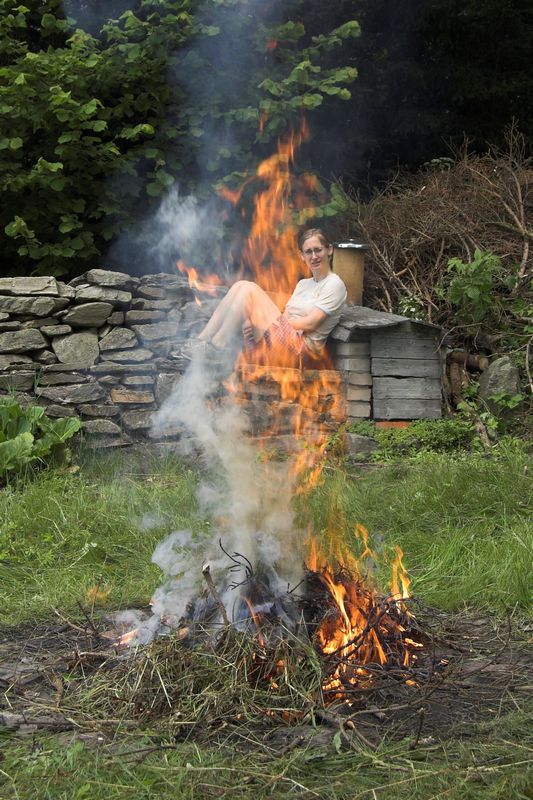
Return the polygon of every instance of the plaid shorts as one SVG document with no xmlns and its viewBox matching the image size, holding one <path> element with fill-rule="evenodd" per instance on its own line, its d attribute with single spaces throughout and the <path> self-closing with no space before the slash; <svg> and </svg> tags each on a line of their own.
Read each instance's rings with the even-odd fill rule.
<svg viewBox="0 0 533 800">
<path fill-rule="evenodd" d="M 313 366 L 317 361 L 317 356 L 310 351 L 303 335 L 292 327 L 286 317 L 281 315 L 269 327 L 264 333 L 262 339 L 257 344 L 245 345 L 244 353 L 246 362 L 264 365 L 298 368 Z"/>
<path fill-rule="evenodd" d="M 281 315 L 276 321 L 270 325 L 268 329 L 264 333 L 263 337 L 269 349 L 276 348 L 280 348 L 285 349 L 297 356 L 301 356 L 307 347 L 304 337 L 301 332 L 296 331 L 290 324 L 285 316 Z"/>
</svg>

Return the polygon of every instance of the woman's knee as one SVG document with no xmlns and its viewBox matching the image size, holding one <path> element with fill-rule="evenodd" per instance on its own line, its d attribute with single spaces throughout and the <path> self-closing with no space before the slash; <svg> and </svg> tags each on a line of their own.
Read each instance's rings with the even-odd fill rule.
<svg viewBox="0 0 533 800">
<path fill-rule="evenodd" d="M 239 280 L 233 284 L 230 291 L 240 292 L 245 291 L 250 291 L 255 285 L 253 282 L 245 280 Z"/>
</svg>

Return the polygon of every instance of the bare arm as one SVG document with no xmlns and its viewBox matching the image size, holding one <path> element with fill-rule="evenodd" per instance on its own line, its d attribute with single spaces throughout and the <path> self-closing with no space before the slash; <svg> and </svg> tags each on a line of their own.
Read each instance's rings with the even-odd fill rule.
<svg viewBox="0 0 533 800">
<path fill-rule="evenodd" d="M 316 329 L 327 316 L 326 312 L 315 307 L 313 310 L 304 316 L 289 319 L 285 311 L 284 315 L 290 324 L 295 330 L 299 330 L 303 332 L 310 332 Z"/>
</svg>

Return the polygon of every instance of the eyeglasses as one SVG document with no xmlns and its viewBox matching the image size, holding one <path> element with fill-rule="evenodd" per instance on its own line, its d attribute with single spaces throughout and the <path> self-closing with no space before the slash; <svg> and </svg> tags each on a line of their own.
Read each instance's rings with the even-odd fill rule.
<svg viewBox="0 0 533 800">
<path fill-rule="evenodd" d="M 311 249 L 302 250 L 304 257 L 308 258 L 314 255 L 322 255 L 324 252 L 324 248 L 315 248 Z"/>
</svg>

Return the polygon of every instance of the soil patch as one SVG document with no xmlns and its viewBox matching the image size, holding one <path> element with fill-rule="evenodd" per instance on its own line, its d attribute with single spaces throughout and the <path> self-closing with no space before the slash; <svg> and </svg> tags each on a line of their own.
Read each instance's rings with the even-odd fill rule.
<svg viewBox="0 0 533 800">
<path fill-rule="evenodd" d="M 116 647 L 104 635 L 107 623 L 104 618 L 50 621 L 0 630 L 0 726 L 22 735 L 43 731 L 74 731 L 77 737 L 109 741 L 125 728 L 181 740 L 186 739 L 248 748 L 260 745 L 277 756 L 305 744 L 319 751 L 335 737 L 339 748 L 362 743 L 370 747 L 385 739 L 411 738 L 413 749 L 455 736 L 467 737 L 479 722 L 494 720 L 511 709 L 522 708 L 531 689 L 533 650 L 517 624 L 486 616 L 452 615 L 425 609 L 416 613 L 424 639 L 424 651 L 409 681 L 378 669 L 372 683 L 353 693 L 349 703 L 324 704 L 321 691 L 314 686 L 303 699 L 300 708 L 278 702 L 271 682 L 265 693 L 258 684 L 268 673 L 242 665 L 247 658 L 258 659 L 251 651 L 228 649 L 220 656 L 205 647 L 198 653 L 167 637 L 134 651 Z M 246 697 L 232 686 L 233 700 L 215 661 L 219 657 L 231 662 L 233 681 L 236 669 L 243 668 L 239 679 L 248 683 Z M 202 700 L 194 714 L 184 692 L 195 693 L 202 663 L 213 673 L 200 693 Z M 216 684 L 217 669 L 220 673 L 220 685 Z"/>
</svg>

